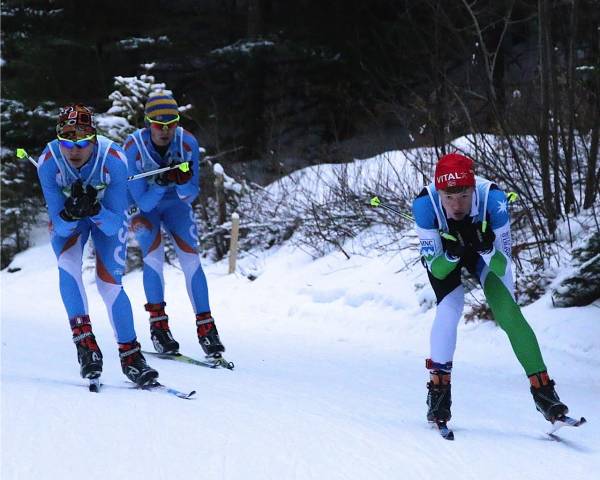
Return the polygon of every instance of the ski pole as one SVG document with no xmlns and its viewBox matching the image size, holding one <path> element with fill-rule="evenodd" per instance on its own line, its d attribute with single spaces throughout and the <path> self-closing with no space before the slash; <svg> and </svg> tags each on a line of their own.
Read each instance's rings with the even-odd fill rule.
<svg viewBox="0 0 600 480">
<path fill-rule="evenodd" d="M 384 203 L 376 196 L 370 199 L 370 204 L 374 207 L 381 207 L 398 215 L 405 219 L 410 221 L 414 221 L 414 218 L 410 215 L 394 208 Z M 442 237 L 452 241 L 458 241 L 458 239 L 452 235 L 446 232 L 440 230 L 439 232 Z"/>
<path fill-rule="evenodd" d="M 400 216 L 405 219 L 410 221 L 414 221 L 414 218 L 410 215 L 388 205 L 384 203 L 376 196 L 370 199 L 370 205 L 374 207 L 381 207 Z"/>
<path fill-rule="evenodd" d="M 37 162 L 29 155 L 27 154 L 26 150 L 21 148 L 17 148 L 16 152 L 16 156 L 20 159 L 26 158 L 27 159 L 37 168 L 38 166 Z"/>
<path fill-rule="evenodd" d="M 189 167 L 189 162 L 183 162 L 178 164 L 161 168 L 146 172 L 144 172 L 128 177 L 127 181 L 137 180 L 137 179 L 146 177 L 162 173 L 166 171 L 172 170 L 177 168 L 184 172 L 188 172 L 190 168 Z M 20 159 L 27 158 L 37 169 L 38 165 L 37 162 L 28 154 L 25 149 L 18 148 L 16 152 L 16 156 Z"/>
<path fill-rule="evenodd" d="M 175 169 L 179 169 L 183 172 L 188 172 L 190 169 L 189 162 L 183 162 L 178 164 L 140 173 L 135 175 L 129 176 L 126 181 L 131 181 L 150 176 L 162 173 L 171 170 Z"/>
</svg>

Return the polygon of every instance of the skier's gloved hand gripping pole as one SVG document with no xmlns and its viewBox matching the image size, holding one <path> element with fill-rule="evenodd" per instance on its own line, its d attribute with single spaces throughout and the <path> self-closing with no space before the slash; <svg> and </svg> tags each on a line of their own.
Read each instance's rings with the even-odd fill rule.
<svg viewBox="0 0 600 480">
<path fill-rule="evenodd" d="M 414 218 L 410 215 L 397 209 L 390 206 L 384 203 L 376 196 L 375 196 L 370 199 L 370 205 L 374 207 L 379 207 L 383 208 L 400 216 L 405 219 L 410 221 L 414 221 Z M 450 241 L 459 242 L 459 239 L 455 236 L 449 233 L 440 230 L 439 232 L 441 237 L 445 239 Z M 515 192 L 508 192 L 507 197 L 509 204 L 515 202 L 518 198 L 518 194 Z M 482 223 L 482 232 L 485 233 L 487 228 L 487 220 Z"/>
<path fill-rule="evenodd" d="M 178 169 L 185 173 L 190 171 L 190 166 L 189 162 L 181 162 L 183 163 L 176 164 L 145 172 L 134 175 L 127 178 L 128 181 L 131 181 L 146 177 L 163 173 L 171 170 Z"/>
<path fill-rule="evenodd" d="M 131 181 L 150 176 L 160 174 L 164 172 L 176 169 L 180 169 L 184 173 L 189 171 L 190 167 L 189 162 L 181 162 L 183 163 L 176 164 L 145 172 L 130 176 L 126 180 Z M 37 162 L 22 148 L 18 148 L 16 152 L 17 157 L 20 159 L 26 158 L 28 160 L 37 168 L 38 166 Z"/>
</svg>

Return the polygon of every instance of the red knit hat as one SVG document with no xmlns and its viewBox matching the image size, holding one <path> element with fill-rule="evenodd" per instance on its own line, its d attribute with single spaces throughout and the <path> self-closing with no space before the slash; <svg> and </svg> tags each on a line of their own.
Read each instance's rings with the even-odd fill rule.
<svg viewBox="0 0 600 480">
<path fill-rule="evenodd" d="M 435 171 L 435 186 L 436 190 L 445 190 L 450 187 L 470 187 L 475 186 L 475 178 L 473 168 L 473 160 L 463 155 L 456 153 L 452 153 L 441 156 L 437 164 Z"/>
</svg>

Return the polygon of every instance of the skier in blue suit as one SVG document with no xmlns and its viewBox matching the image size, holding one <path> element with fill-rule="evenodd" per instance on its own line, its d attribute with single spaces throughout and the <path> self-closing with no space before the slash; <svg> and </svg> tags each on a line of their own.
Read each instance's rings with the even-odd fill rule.
<svg viewBox="0 0 600 480">
<path fill-rule="evenodd" d="M 131 228 L 137 238 L 143 254 L 143 281 L 147 302 L 144 307 L 149 313 L 151 338 L 157 352 L 165 354 L 177 354 L 180 346 L 171 333 L 165 308 L 163 268 L 164 254 L 161 227 L 171 236 L 185 277 L 187 290 L 196 316 L 196 327 L 198 340 L 208 358 L 219 359 L 224 350 L 210 309 L 207 282 L 198 254 L 198 233 L 191 204 L 199 195 L 199 147 L 196 138 L 189 132 L 178 126 L 179 116 L 177 103 L 169 93 L 158 92 L 150 96 L 145 106 L 145 117 L 146 127 L 136 131 L 127 138 L 124 147 L 131 175 L 185 162 L 189 164 L 189 171 L 174 169 L 159 175 L 146 177 L 130 182 L 129 191 L 140 212 L 131 219 Z"/>
<path fill-rule="evenodd" d="M 97 135 L 92 109 L 80 104 L 72 104 L 60 109 L 56 130 L 57 138 L 47 144 L 39 159 L 38 174 L 49 212 L 51 243 L 58 261 L 60 293 L 70 322 L 82 377 L 92 379 L 100 377 L 103 365 L 103 356 L 94 336 L 88 311 L 87 298 L 82 279 L 82 258 L 85 244 L 91 235 L 96 255 L 96 284 L 105 303 L 116 338 L 123 372 L 133 382 L 143 386 L 153 381 L 159 374 L 146 363 L 136 338 L 130 301 L 123 288 L 121 279 L 125 268 L 127 228 L 125 212 L 127 207 L 127 168 L 126 159 L 121 147 L 105 137 Z"/>
</svg>

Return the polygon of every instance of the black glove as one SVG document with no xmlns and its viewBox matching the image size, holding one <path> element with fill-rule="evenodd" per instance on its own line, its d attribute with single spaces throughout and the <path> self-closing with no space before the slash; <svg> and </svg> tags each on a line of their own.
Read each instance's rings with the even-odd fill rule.
<svg viewBox="0 0 600 480">
<path fill-rule="evenodd" d="M 442 245 L 444 250 L 448 255 L 450 257 L 456 258 L 460 258 L 464 256 L 467 246 L 463 237 L 460 232 L 455 232 L 450 234 L 457 240 L 453 240 L 442 236 Z"/>
<path fill-rule="evenodd" d="M 476 252 L 482 254 L 488 253 L 493 249 L 493 245 L 495 238 L 495 234 L 489 226 L 484 233 L 482 227 L 482 222 L 473 223 L 470 217 L 466 217 L 465 219 L 458 221 L 449 218 L 447 222 L 450 234 L 455 237 L 460 238 L 459 242 L 448 241 L 450 250 L 452 248 L 454 252 L 464 254 L 465 248 L 474 250 Z M 453 255 L 446 249 L 451 256 L 461 256 L 459 255 Z M 457 243 L 462 244 L 462 246 L 456 245 Z"/>
<path fill-rule="evenodd" d="M 193 163 L 193 162 L 189 161 L 188 164 L 188 170 L 186 171 L 185 172 L 178 168 L 174 170 L 175 174 L 175 182 L 177 185 L 181 185 L 186 183 L 189 182 L 193 175 L 192 167 Z"/>
<path fill-rule="evenodd" d="M 101 206 L 97 199 L 97 189 L 90 185 L 88 185 L 84 188 L 81 180 L 78 180 L 71 185 L 71 195 L 65 202 L 63 210 L 60 213 L 61 218 L 67 221 L 73 221 L 90 216 L 96 215 L 100 212 Z"/>
<path fill-rule="evenodd" d="M 167 186 L 173 183 L 180 185 L 186 183 L 191 179 L 193 174 L 192 169 L 192 163 L 191 160 L 188 164 L 189 169 L 187 172 L 183 172 L 180 168 L 174 168 L 170 170 L 164 172 L 157 176 L 155 180 L 156 183 L 161 186 Z M 169 166 L 175 167 L 176 163 L 173 163 Z"/>
<path fill-rule="evenodd" d="M 164 187 L 168 186 L 172 183 L 171 176 L 171 170 L 169 170 L 157 175 L 154 180 L 157 185 Z"/>
<path fill-rule="evenodd" d="M 493 248 L 495 239 L 495 235 L 492 228 L 488 224 L 485 231 L 486 232 L 482 231 L 482 224 L 483 223 L 479 222 L 474 225 L 475 227 L 473 236 L 470 241 L 470 246 L 476 251 L 481 254 L 486 254 L 491 252 Z"/>
</svg>

